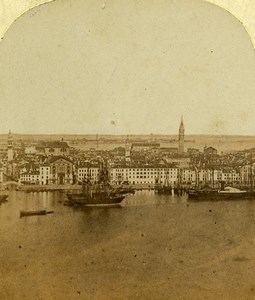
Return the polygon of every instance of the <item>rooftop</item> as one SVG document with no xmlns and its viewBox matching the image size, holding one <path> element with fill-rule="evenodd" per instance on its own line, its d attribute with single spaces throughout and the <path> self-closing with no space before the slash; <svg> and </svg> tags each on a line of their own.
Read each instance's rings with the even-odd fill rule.
<svg viewBox="0 0 255 300">
<path fill-rule="evenodd" d="M 58 160 L 62 160 L 60 159 L 67 161 L 71 163 L 73 163 L 69 158 L 62 156 L 53 156 L 55 157 L 52 157 L 49 159 L 49 163 L 52 163 Z"/>
<path fill-rule="evenodd" d="M 69 146 L 66 142 L 58 141 L 54 141 L 50 142 L 42 142 L 39 147 L 42 146 L 40 147 L 49 148 L 69 148 Z"/>
</svg>

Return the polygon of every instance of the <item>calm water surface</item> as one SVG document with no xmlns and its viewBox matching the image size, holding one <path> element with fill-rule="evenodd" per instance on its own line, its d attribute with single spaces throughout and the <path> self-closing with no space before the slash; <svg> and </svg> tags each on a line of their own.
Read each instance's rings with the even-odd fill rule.
<svg viewBox="0 0 255 300">
<path fill-rule="evenodd" d="M 150 192 L 139 192 L 126 198 L 119 208 L 76 209 L 64 206 L 65 195 L 59 192 L 27 193 L 10 191 L 7 203 L 3 203 L 0 208 L 0 299 L 255 299 L 255 201 L 203 202 L 187 202 L 185 197 L 160 196 Z M 19 210 L 43 209 L 54 210 L 53 214 L 20 218 Z"/>
</svg>

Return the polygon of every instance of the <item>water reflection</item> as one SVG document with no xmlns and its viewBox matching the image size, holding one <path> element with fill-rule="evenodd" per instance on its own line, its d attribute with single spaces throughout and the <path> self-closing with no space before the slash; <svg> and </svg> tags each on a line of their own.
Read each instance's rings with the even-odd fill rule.
<svg viewBox="0 0 255 300">
<path fill-rule="evenodd" d="M 10 191 L 8 201 L 0 206 L 0 263 L 3 274 L 2 281 L 10 299 L 75 299 L 77 289 L 88 299 L 93 298 L 94 292 L 100 288 L 109 293 L 118 284 L 120 289 L 141 291 L 141 287 L 148 289 L 156 286 L 168 290 L 170 282 L 184 290 L 188 283 L 194 287 L 202 285 L 214 288 L 220 292 L 222 287 L 238 284 L 247 289 L 254 280 L 255 256 L 253 251 L 255 244 L 254 234 L 255 228 L 255 201 L 231 202 L 188 202 L 185 196 L 158 195 L 151 191 L 139 191 L 133 195 L 128 195 L 120 206 L 109 208 L 73 208 L 62 205 L 66 199 L 65 193 L 53 192 L 29 193 Z M 43 209 L 54 210 L 54 214 L 19 218 L 19 210 Z M 23 297 L 17 287 L 27 286 L 26 292 Z M 4 299 L 3 288 L 0 282 L 0 299 Z M 43 294 L 46 290 L 50 295 Z M 197 292 L 201 291 L 198 287 Z"/>
<path fill-rule="evenodd" d="M 148 191 L 144 190 L 146 191 L 137 191 L 134 195 L 130 195 L 125 198 L 121 205 L 124 206 L 135 206 L 156 205 L 164 205 L 168 204 L 185 203 L 187 202 L 187 196 L 168 195 L 168 194 L 164 195 L 160 195 L 156 193 L 153 191 Z"/>
</svg>

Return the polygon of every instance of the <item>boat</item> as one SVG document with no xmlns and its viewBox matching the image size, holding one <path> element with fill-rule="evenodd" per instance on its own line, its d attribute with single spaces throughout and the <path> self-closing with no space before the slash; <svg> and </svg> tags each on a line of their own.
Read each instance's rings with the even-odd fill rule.
<svg viewBox="0 0 255 300">
<path fill-rule="evenodd" d="M 229 200 L 227 201 L 236 200 L 255 200 L 255 192 L 253 188 L 254 183 L 253 182 L 253 167 L 252 169 L 253 161 L 252 153 L 251 151 L 250 164 L 251 162 L 250 175 L 250 190 L 242 190 L 234 187 L 228 186 L 225 187 L 226 182 L 224 181 L 220 181 L 221 186 L 220 190 L 212 189 L 192 189 L 188 190 L 187 195 L 188 193 L 188 199 L 191 200 L 206 201 L 211 200 L 215 201 L 220 200 Z"/>
<path fill-rule="evenodd" d="M 156 192 L 160 194 L 172 194 L 173 188 L 170 186 L 155 186 L 155 192 Z"/>
<path fill-rule="evenodd" d="M 182 193 L 187 191 L 188 190 L 184 187 L 179 186 L 173 187 L 165 185 L 163 186 L 155 186 L 155 189 L 154 189 L 156 193 L 161 194 L 168 194 L 172 195 L 175 194 L 179 195 L 182 194 Z"/>
<path fill-rule="evenodd" d="M 218 194 L 218 190 L 210 189 L 191 189 L 187 191 L 189 201 L 190 199 L 195 200 L 215 200 Z"/>
<path fill-rule="evenodd" d="M 44 209 L 43 210 L 39 210 L 27 211 L 20 211 L 20 217 L 27 216 L 42 215 L 46 215 L 54 212 L 52 211 L 48 211 Z"/>
<path fill-rule="evenodd" d="M 251 191 L 242 190 L 232 187 L 228 186 L 221 190 L 209 189 L 194 189 L 188 190 L 188 199 L 193 200 L 197 200 L 201 201 L 206 200 L 204 201 L 213 200 L 250 200 L 254 199 L 255 201 L 255 192 Z"/>
<path fill-rule="evenodd" d="M 6 202 L 8 197 L 8 195 L 4 194 L 5 195 L 0 195 L 0 204 Z"/>
<path fill-rule="evenodd" d="M 135 189 L 131 187 L 119 186 L 121 187 L 116 188 L 115 191 L 119 194 L 133 194 L 135 193 Z"/>
<path fill-rule="evenodd" d="M 82 189 L 81 193 L 66 193 L 68 200 L 64 205 L 73 206 L 110 206 L 119 205 L 125 197 L 127 193 L 127 191 L 115 189 L 110 186 L 109 181 L 109 174 L 106 161 L 102 161 L 100 165 L 99 174 L 97 183 L 93 183 L 91 179 L 88 177 L 83 180 Z"/>
<path fill-rule="evenodd" d="M 120 204 L 125 197 L 125 195 L 111 195 L 104 193 L 100 192 L 96 192 L 91 195 L 85 195 L 84 193 L 78 194 L 67 194 L 68 200 L 68 202 L 64 204 L 66 205 L 75 206 L 75 205 L 88 206 L 111 206 L 115 205 Z"/>
</svg>

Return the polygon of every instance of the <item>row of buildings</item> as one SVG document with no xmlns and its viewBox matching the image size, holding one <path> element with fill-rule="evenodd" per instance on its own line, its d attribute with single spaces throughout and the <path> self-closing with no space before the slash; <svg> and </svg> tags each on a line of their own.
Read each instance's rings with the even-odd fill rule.
<svg viewBox="0 0 255 300">
<path fill-rule="evenodd" d="M 110 182 L 113 184 L 121 184 L 126 183 L 134 185 L 152 185 L 156 184 L 176 186 L 180 185 L 185 186 L 202 186 L 208 184 L 216 186 L 222 181 L 230 184 L 241 185 L 249 185 L 253 179 L 255 172 L 255 164 L 251 165 L 244 165 L 238 169 L 229 167 L 221 169 L 199 169 L 192 167 L 186 168 L 182 168 L 164 163 L 166 164 L 152 165 L 110 165 L 109 168 Z M 20 182 L 26 184 L 38 184 L 42 185 L 53 184 L 69 184 L 80 183 L 85 179 L 89 178 L 92 182 L 97 182 L 100 168 L 99 161 L 96 163 L 87 163 L 76 165 L 69 159 L 63 156 L 57 156 L 51 158 L 48 163 L 39 166 L 38 170 L 29 170 L 20 175 Z"/>
<path fill-rule="evenodd" d="M 88 150 L 75 149 L 69 146 L 67 142 L 62 141 L 55 141 L 39 142 L 27 145 L 14 150 L 13 142 L 11 132 L 9 132 L 7 140 L 7 152 L 0 161 L 0 183 L 4 181 L 13 180 L 26 184 L 52 185 L 81 183 L 84 179 L 89 178 L 94 182 L 98 181 L 100 162 L 102 158 L 108 162 L 110 179 L 112 184 L 128 183 L 134 185 L 152 185 L 156 184 L 176 186 L 198 186 L 211 185 L 216 186 L 222 181 L 235 185 L 249 185 L 253 182 L 255 171 L 255 164 L 249 157 L 250 153 L 244 151 L 241 153 L 222 155 L 218 154 L 216 149 L 212 147 L 204 147 L 203 153 L 196 148 L 189 148 L 185 153 L 184 144 L 184 124 L 182 118 L 179 129 L 178 147 L 161 147 L 160 143 L 152 140 L 142 141 L 131 141 L 127 138 L 125 147 L 118 147 L 108 151 L 92 149 Z"/>
</svg>

